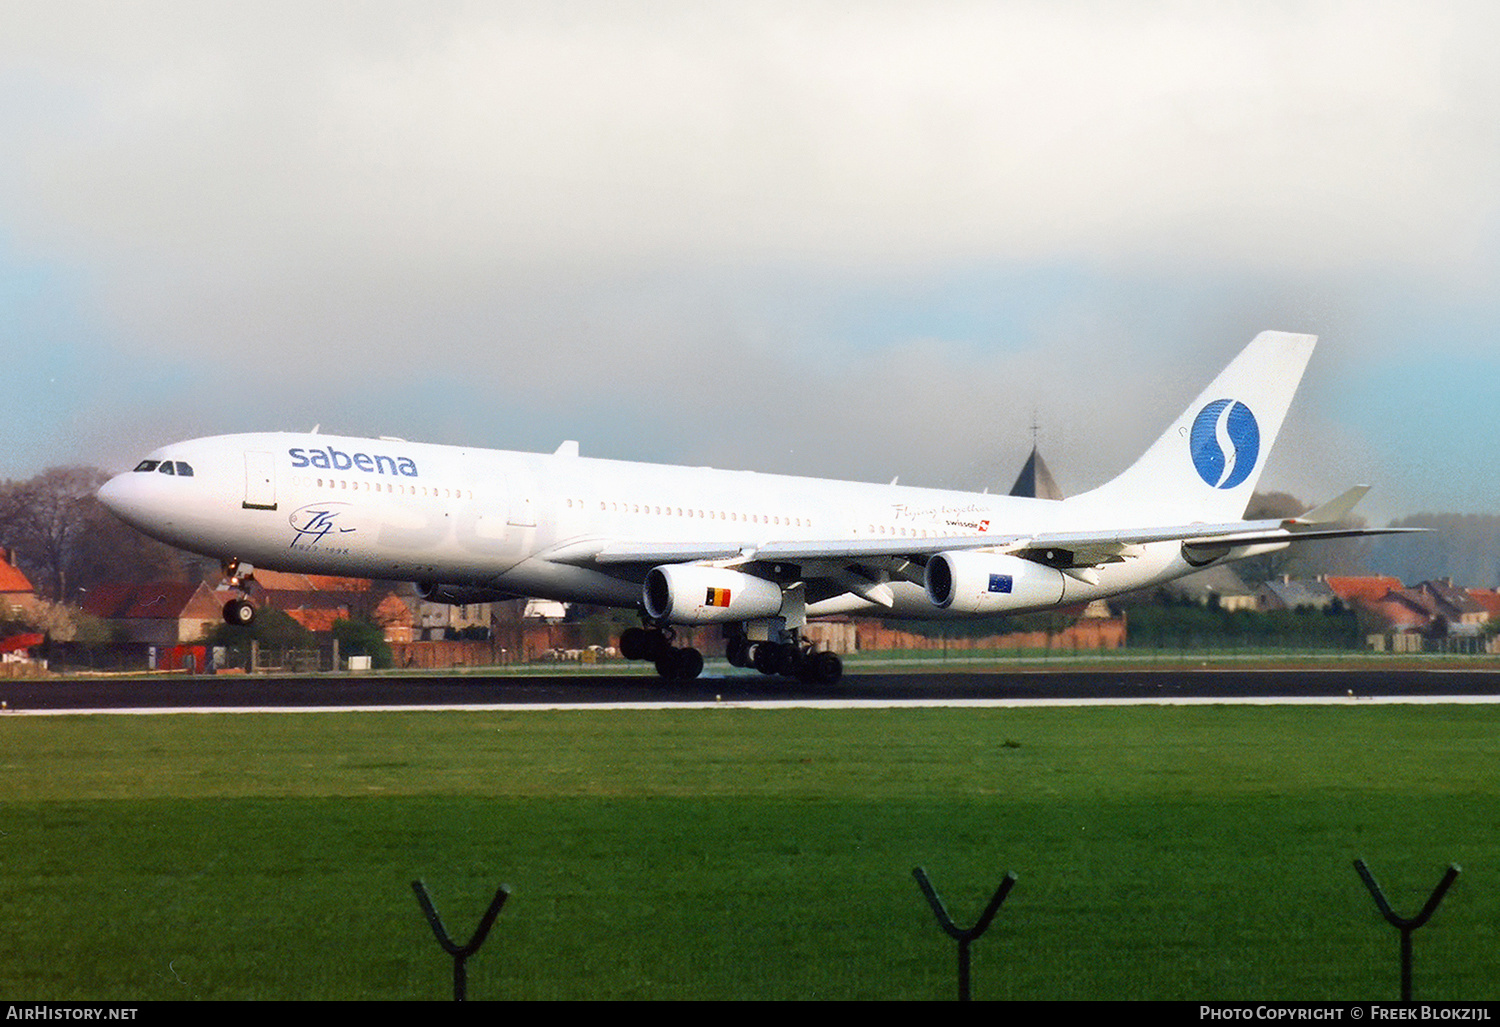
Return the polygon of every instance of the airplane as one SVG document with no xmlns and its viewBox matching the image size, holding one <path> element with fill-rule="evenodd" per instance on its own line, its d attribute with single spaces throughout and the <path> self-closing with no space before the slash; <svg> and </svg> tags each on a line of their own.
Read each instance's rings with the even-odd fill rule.
<svg viewBox="0 0 1500 1027">
<path fill-rule="evenodd" d="M 236 596 L 223 606 L 226 621 L 246 625 L 256 616 L 250 590 L 255 568 L 416 582 L 424 599 L 459 604 L 527 597 L 636 609 L 642 626 L 622 631 L 619 649 L 627 659 L 652 661 L 663 679 L 696 679 L 704 667 L 699 650 L 674 644 L 676 626 L 720 625 L 729 663 L 807 682 L 836 683 L 843 669 L 837 654 L 816 650 L 801 637 L 809 618 L 840 613 L 929 620 L 1021 613 L 1073 606 L 1151 586 L 1215 565 L 1313 540 L 1392 532 L 1341 525 L 1369 487 L 1361 485 L 1298 518 L 1246 521 L 1242 517 L 1315 345 L 1313 335 L 1261 332 L 1129 469 L 1093 490 L 1061 501 L 583 457 L 575 440 L 540 454 L 320 434 L 260 433 L 201 438 L 163 446 L 101 487 L 98 499 L 124 522 L 170 545 L 219 559 Z"/>
</svg>

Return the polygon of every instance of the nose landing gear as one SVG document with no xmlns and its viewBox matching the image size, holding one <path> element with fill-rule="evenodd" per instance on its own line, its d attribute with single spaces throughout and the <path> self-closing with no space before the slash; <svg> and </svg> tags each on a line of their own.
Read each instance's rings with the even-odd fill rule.
<svg viewBox="0 0 1500 1027">
<path fill-rule="evenodd" d="M 236 558 L 230 558 L 223 561 L 221 565 L 226 580 L 230 587 L 239 591 L 241 595 L 226 602 L 223 608 L 223 615 L 225 622 L 232 625 L 247 626 L 253 623 L 256 615 L 256 607 L 249 598 L 249 588 L 254 579 L 254 569 L 248 564 L 243 564 Z"/>
</svg>

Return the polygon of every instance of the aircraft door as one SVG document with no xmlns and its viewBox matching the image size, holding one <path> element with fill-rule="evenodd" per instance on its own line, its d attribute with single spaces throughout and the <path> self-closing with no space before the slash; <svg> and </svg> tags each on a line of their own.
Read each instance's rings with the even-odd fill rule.
<svg viewBox="0 0 1500 1027">
<path fill-rule="evenodd" d="M 456 539 L 461 552 L 481 560 L 479 566 L 492 574 L 505 571 L 532 554 L 537 530 L 537 514 L 531 474 L 507 468 L 486 477 L 485 483 L 488 487 L 480 493 L 478 502 L 464 505 L 454 526 Z"/>
<path fill-rule="evenodd" d="M 277 506 L 275 486 L 274 454 L 267 452 L 254 452 L 246 451 L 245 456 L 245 495 L 242 507 L 248 509 L 276 510 Z"/>
<path fill-rule="evenodd" d="M 536 527 L 536 520 L 533 499 L 529 496 L 512 496 L 510 500 L 508 523 L 518 527 Z"/>
<path fill-rule="evenodd" d="M 511 526 L 525 528 L 534 528 L 537 524 L 534 498 L 535 486 L 530 474 L 512 473 L 506 482 L 508 494 L 508 522 Z"/>
</svg>

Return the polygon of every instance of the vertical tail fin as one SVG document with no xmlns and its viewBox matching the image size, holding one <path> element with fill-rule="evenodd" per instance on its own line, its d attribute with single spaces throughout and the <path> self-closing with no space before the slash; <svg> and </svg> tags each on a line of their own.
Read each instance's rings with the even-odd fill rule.
<svg viewBox="0 0 1500 1027">
<path fill-rule="evenodd" d="M 1103 486 L 1068 501 L 1079 506 L 1104 506 L 1119 511 L 1127 510 L 1177 522 L 1234 520 L 1243 516 L 1315 345 L 1317 336 L 1269 331 L 1260 333 L 1204 391 L 1132 467 Z"/>
</svg>

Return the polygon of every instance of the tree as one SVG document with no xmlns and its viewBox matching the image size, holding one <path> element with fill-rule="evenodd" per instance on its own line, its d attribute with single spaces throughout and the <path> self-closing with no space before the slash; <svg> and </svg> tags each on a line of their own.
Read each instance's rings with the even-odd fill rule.
<svg viewBox="0 0 1500 1027">
<path fill-rule="evenodd" d="M 332 626 L 332 634 L 339 644 L 340 652 L 344 657 L 360 655 L 371 657 L 372 667 L 376 669 L 389 668 L 393 662 L 393 653 L 380 627 L 370 622 L 340 618 Z"/>
<path fill-rule="evenodd" d="M 246 648 L 252 640 L 267 649 L 306 649 L 315 646 L 315 639 L 310 631 L 285 612 L 272 608 L 261 608 L 255 619 L 249 626 L 224 623 L 216 626 L 209 633 L 209 644 L 238 648 Z"/>
<path fill-rule="evenodd" d="M 1 625 L 33 630 L 44 634 L 54 642 L 77 642 L 94 645 L 109 641 L 109 627 L 105 622 L 75 607 L 43 600 L 37 600 L 14 610 L 6 620 L 0 621 Z"/>
<path fill-rule="evenodd" d="M 88 524 L 88 506 L 105 477 L 99 470 L 79 467 L 55 467 L 48 469 L 22 485 L 17 499 L 21 505 L 17 527 L 20 556 L 34 585 L 40 593 L 55 601 L 69 596 L 71 564 Z"/>
<path fill-rule="evenodd" d="M 1412 527 L 1429 529 L 1423 533 L 1389 536 L 1374 540 L 1375 549 L 1382 566 L 1408 583 L 1446 578 L 1461 586 L 1487 588 L 1500 585 L 1500 515 L 1422 513 L 1394 521 L 1392 527 Z"/>
<path fill-rule="evenodd" d="M 113 516 L 96 498 L 97 490 L 109 476 L 95 467 L 51 467 L 25 482 L 8 481 L 0 486 L 0 539 L 16 549 L 17 561 L 41 596 L 61 602 L 102 580 L 136 581 L 183 578 L 188 560 L 185 555 L 140 533 Z"/>
</svg>

